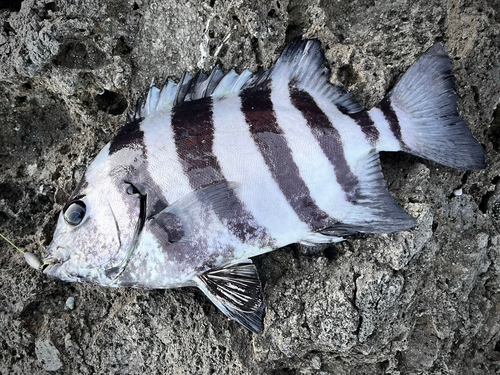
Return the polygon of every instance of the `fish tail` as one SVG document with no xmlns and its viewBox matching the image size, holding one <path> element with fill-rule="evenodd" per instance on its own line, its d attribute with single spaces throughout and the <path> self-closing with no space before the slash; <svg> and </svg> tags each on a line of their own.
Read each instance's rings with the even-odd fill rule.
<svg viewBox="0 0 500 375">
<path fill-rule="evenodd" d="M 435 44 L 414 63 L 390 93 L 384 98 L 380 104 L 371 110 L 370 114 L 381 134 L 385 134 L 380 140 L 377 149 L 381 151 L 404 151 L 441 164 L 447 166 L 459 169 L 485 169 L 485 153 L 482 147 L 474 137 L 463 119 L 459 115 L 457 105 L 457 97 L 454 90 L 455 85 L 451 70 L 451 60 L 441 44 Z"/>
</svg>

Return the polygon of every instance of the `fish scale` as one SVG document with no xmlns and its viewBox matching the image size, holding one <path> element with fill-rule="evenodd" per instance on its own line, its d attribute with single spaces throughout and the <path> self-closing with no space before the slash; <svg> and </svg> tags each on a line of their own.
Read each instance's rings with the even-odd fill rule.
<svg viewBox="0 0 500 375">
<path fill-rule="evenodd" d="M 334 169 L 337 181 L 346 195 L 348 201 L 350 200 L 355 188 L 359 182 L 357 178 L 351 170 L 348 164 L 343 151 L 344 147 L 339 133 L 330 120 L 321 110 L 317 105 L 311 95 L 305 91 L 296 89 L 292 87 L 290 90 L 290 96 L 293 106 L 297 108 L 305 119 L 320 147 Z"/>
<path fill-rule="evenodd" d="M 52 242 L 44 260 L 44 273 L 53 278 L 115 287 L 124 286 L 149 289 L 197 286 L 226 315 L 254 332 L 263 332 L 266 303 L 257 271 L 250 258 L 296 242 L 310 245 L 341 241 L 343 236 L 358 233 L 387 233 L 411 229 L 416 221 L 402 209 L 389 193 L 382 174 L 378 155 L 379 151 L 405 151 L 454 168 L 481 169 L 485 167 L 484 151 L 458 114 L 450 59 L 440 44 L 431 47 L 407 72 L 379 105 L 366 112 L 343 87 L 329 83 L 329 71 L 318 41 L 298 40 L 289 45 L 271 69 L 253 74 L 247 70 L 239 74 L 231 71 L 225 75 L 216 67 L 209 76 L 202 71 L 193 77 L 186 71 L 177 84 L 170 78 L 160 90 L 152 83 L 146 102 L 138 101 L 135 113 L 112 141 L 99 153 L 61 213 Z"/>
</svg>

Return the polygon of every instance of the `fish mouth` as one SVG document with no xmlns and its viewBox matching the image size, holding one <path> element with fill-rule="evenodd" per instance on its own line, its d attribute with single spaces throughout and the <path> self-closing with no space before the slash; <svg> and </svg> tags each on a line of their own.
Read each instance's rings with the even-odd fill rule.
<svg viewBox="0 0 500 375">
<path fill-rule="evenodd" d="M 52 255 L 45 256 L 42 260 L 42 264 L 40 267 L 43 273 L 49 274 L 51 269 L 52 269 L 56 266 L 61 266 L 65 261 L 70 258 L 64 256 L 65 250 L 62 246 L 57 246 L 54 248 L 50 245 L 48 253 Z"/>
<path fill-rule="evenodd" d="M 50 257 L 43 259 L 43 263 L 40 267 L 40 268 L 44 273 L 50 266 L 61 263 L 61 261 L 57 258 L 53 257 Z"/>
<path fill-rule="evenodd" d="M 49 257 L 44 259 L 44 263 L 42 264 L 47 265 L 54 264 L 62 262 L 57 258 L 53 257 Z"/>
</svg>

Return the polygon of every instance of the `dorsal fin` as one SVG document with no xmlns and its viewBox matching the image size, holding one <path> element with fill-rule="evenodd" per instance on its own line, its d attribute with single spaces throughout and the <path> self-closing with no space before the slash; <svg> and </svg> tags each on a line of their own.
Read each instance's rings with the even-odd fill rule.
<svg viewBox="0 0 500 375">
<path fill-rule="evenodd" d="M 341 83 L 334 85 L 329 82 L 330 70 L 318 40 L 303 40 L 299 38 L 289 44 L 285 49 L 272 70 L 270 77 L 273 81 L 273 86 L 286 85 L 286 87 L 292 85 L 297 88 L 311 93 L 315 92 L 347 113 L 356 113 L 364 110 L 356 101 L 352 95 L 346 91 Z"/>
<path fill-rule="evenodd" d="M 238 92 L 252 75 L 250 71 L 246 70 L 239 74 L 232 70 L 225 75 L 217 66 L 209 75 L 202 71 L 192 77 L 186 70 L 178 83 L 169 78 L 160 91 L 153 82 L 150 87 L 146 102 L 141 102 L 142 107 L 137 107 L 135 117 L 140 118 L 140 114 L 147 116 L 157 111 L 166 109 L 169 110 L 184 101 L 190 101 L 210 96 L 217 98 L 224 97 Z"/>
<path fill-rule="evenodd" d="M 146 101 L 142 107 L 136 110 L 136 118 L 141 118 L 138 113 L 146 116 L 163 109 L 170 109 L 184 101 L 189 101 L 211 96 L 215 98 L 221 98 L 239 93 L 242 89 L 257 88 L 271 79 L 274 86 L 286 85 L 287 89 L 291 85 L 297 88 L 311 92 L 315 92 L 325 99 L 330 101 L 345 113 L 357 113 L 363 109 L 347 91 L 340 84 L 334 85 L 329 82 L 330 71 L 326 62 L 318 40 L 306 40 L 296 39 L 287 46 L 275 65 L 267 71 L 261 70 L 253 74 L 248 69 L 239 74 L 232 70 L 224 75 L 217 66 L 209 75 L 201 71 L 193 77 L 186 71 L 182 76 L 178 84 L 169 78 L 161 90 L 152 83 Z"/>
</svg>

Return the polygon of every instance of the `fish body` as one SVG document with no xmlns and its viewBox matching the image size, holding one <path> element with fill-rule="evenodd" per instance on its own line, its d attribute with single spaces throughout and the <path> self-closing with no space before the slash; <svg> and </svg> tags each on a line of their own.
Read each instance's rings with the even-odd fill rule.
<svg viewBox="0 0 500 375">
<path fill-rule="evenodd" d="M 312 244 L 338 242 L 344 236 L 357 233 L 385 233 L 411 229 L 416 223 L 392 198 L 385 185 L 378 156 L 379 151 L 405 151 L 451 167 L 466 169 L 481 169 L 485 166 L 483 150 L 458 114 L 450 61 L 442 46 L 436 44 L 420 58 L 379 105 L 366 112 L 342 86 L 329 83 L 329 73 L 318 41 L 295 40 L 286 48 L 274 67 L 267 71 L 223 74 L 217 67 L 209 76 L 201 72 L 193 78 L 186 72 L 178 84 L 170 80 L 160 90 L 152 84 L 146 102 L 139 101 L 136 110 L 114 140 L 101 150 L 61 213 L 53 240 L 47 252 L 45 273 L 54 278 L 110 286 L 126 286 L 150 289 L 197 286 L 227 315 L 254 332 L 262 332 L 265 304 L 257 272 L 249 258 L 294 243 Z"/>
</svg>

